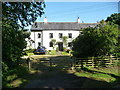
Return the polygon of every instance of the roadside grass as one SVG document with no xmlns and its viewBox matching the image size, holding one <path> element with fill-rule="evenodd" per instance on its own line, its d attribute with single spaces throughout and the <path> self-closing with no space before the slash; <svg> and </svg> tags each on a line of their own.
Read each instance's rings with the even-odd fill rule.
<svg viewBox="0 0 120 90">
<path fill-rule="evenodd" d="M 115 87 L 117 84 L 118 86 L 118 84 L 120 80 L 120 75 L 118 71 L 120 67 L 120 66 L 116 66 L 114 67 L 99 68 L 87 67 L 84 68 L 88 70 L 81 70 L 74 73 L 76 75 L 80 77 L 86 77 L 91 79 L 100 81 L 104 81 L 110 84 L 109 88 L 110 87 Z M 99 84 L 93 81 L 92 82 L 88 80 L 87 80 L 85 81 L 84 82 L 84 83 L 82 87 L 85 88 L 100 87 L 104 84 L 103 83 L 99 83 Z M 107 86 L 107 85 L 108 84 L 104 85 Z"/>
</svg>

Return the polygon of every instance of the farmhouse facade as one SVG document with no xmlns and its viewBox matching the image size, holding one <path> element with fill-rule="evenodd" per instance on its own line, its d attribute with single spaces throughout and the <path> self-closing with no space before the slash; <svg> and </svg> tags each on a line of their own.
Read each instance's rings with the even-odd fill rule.
<svg viewBox="0 0 120 90">
<path fill-rule="evenodd" d="M 55 48 L 58 48 L 58 50 L 62 51 L 64 46 L 65 46 L 63 42 L 63 37 L 66 36 L 67 38 L 67 48 L 70 49 L 71 49 L 72 45 L 72 40 L 76 38 L 78 35 L 82 33 L 81 29 L 84 28 L 90 27 L 94 27 L 98 24 L 96 23 L 80 23 L 80 19 L 78 18 L 76 22 L 47 22 L 47 18 L 44 18 L 44 22 L 36 22 L 32 25 L 31 30 L 31 36 L 30 34 L 31 39 L 35 42 L 32 44 L 32 48 L 37 48 L 38 46 L 42 46 L 46 47 L 47 50 L 53 50 L 53 43 L 52 41 L 53 39 L 57 41 L 56 42 Z"/>
</svg>

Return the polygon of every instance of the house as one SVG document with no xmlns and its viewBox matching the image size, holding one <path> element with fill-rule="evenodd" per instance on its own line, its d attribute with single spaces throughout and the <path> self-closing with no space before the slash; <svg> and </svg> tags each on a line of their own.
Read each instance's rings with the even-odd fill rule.
<svg viewBox="0 0 120 90">
<path fill-rule="evenodd" d="M 48 49 L 46 50 L 53 50 L 53 42 L 51 42 L 53 38 L 54 39 L 55 39 L 57 43 L 57 45 L 55 45 L 55 48 L 58 48 L 58 50 L 62 51 L 64 46 L 65 46 L 63 42 L 63 37 L 65 36 L 69 37 L 67 39 L 67 48 L 70 49 L 71 49 L 72 45 L 72 40 L 76 38 L 79 34 L 81 34 L 82 31 L 80 30 L 83 28 L 90 27 L 94 27 L 98 24 L 96 23 L 80 23 L 80 19 L 78 18 L 77 17 L 77 22 L 47 22 L 47 18 L 45 16 L 44 21 L 45 22 L 36 22 L 32 25 L 31 30 L 31 37 L 30 35 L 31 39 L 35 42 L 32 44 L 32 48 L 37 48 L 39 46 L 44 46 Z"/>
</svg>

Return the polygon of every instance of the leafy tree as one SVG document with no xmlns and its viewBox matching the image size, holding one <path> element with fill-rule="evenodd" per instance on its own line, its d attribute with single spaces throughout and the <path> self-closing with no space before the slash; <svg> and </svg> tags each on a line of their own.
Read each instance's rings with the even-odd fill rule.
<svg viewBox="0 0 120 90">
<path fill-rule="evenodd" d="M 51 41 L 53 44 L 53 50 L 55 47 L 56 43 L 56 39 L 52 39 Z"/>
<path fill-rule="evenodd" d="M 18 22 L 19 24 L 19 21 L 21 25 L 20 25 L 21 27 L 31 25 L 37 18 L 37 17 L 42 15 L 43 14 L 44 14 L 43 10 L 45 6 L 45 2 L 43 1 L 41 2 L 3 2 L 2 5 L 2 9 L 3 7 L 2 12 L 2 17 L 8 19 L 6 20 L 10 20 L 12 21 L 19 26 Z"/>
<path fill-rule="evenodd" d="M 118 40 L 118 29 L 117 27 L 119 26 L 115 25 L 110 25 L 107 23 L 103 21 L 101 21 L 99 25 L 98 25 L 94 28 L 90 27 L 90 28 L 83 29 L 83 35 L 79 35 L 73 42 L 73 55 L 77 57 L 85 57 L 96 56 L 100 56 L 109 54 L 113 54 L 115 51 L 117 46 Z"/>
<path fill-rule="evenodd" d="M 15 70 L 16 72 L 16 67 L 20 65 L 18 64 L 24 48 L 26 47 L 26 43 L 25 38 L 29 38 L 29 34 L 26 34 L 24 31 L 24 27 L 31 25 L 36 20 L 38 16 L 40 16 L 44 13 L 43 10 L 45 7 L 45 3 L 43 2 L 3 2 L 2 5 L 2 53 L 3 73 L 3 84 L 4 82 L 3 88 L 5 85 L 4 81 L 5 82 L 7 80 L 5 76 L 10 74 L 8 73 Z M 7 72 L 8 74 L 6 74 Z"/>
<path fill-rule="evenodd" d="M 62 41 L 63 39 L 63 43 L 65 47 L 66 49 L 67 47 L 67 41 L 68 37 L 67 36 L 63 36 Z"/>
<path fill-rule="evenodd" d="M 106 21 L 112 23 L 110 24 L 115 24 L 119 25 L 119 30 L 120 28 L 120 13 L 115 13 L 113 14 L 109 17 L 107 17 Z M 120 55 L 120 29 L 119 31 L 118 34 L 119 32 L 118 42 L 116 50 L 117 50 L 116 53 L 119 57 Z"/>
<path fill-rule="evenodd" d="M 112 24 L 116 24 L 120 26 L 120 13 L 116 13 L 112 14 L 110 17 L 107 17 L 106 22 L 110 22 Z"/>
</svg>

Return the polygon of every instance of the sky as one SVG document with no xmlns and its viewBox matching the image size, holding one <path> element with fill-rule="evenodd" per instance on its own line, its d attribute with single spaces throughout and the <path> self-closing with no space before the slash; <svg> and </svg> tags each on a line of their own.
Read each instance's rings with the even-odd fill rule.
<svg viewBox="0 0 120 90">
<path fill-rule="evenodd" d="M 113 2 L 45 2 L 46 6 L 46 8 L 44 10 L 45 14 L 40 17 L 37 18 L 36 22 L 42 22 L 44 21 L 44 17 L 47 17 L 49 23 L 50 22 L 76 22 L 77 18 L 79 17 L 81 21 L 81 22 L 88 23 L 96 23 L 97 21 L 101 21 L 102 19 L 104 20 L 109 16 L 114 13 L 118 13 L 118 4 L 117 0 L 116 2 L 111 1 Z"/>
</svg>

